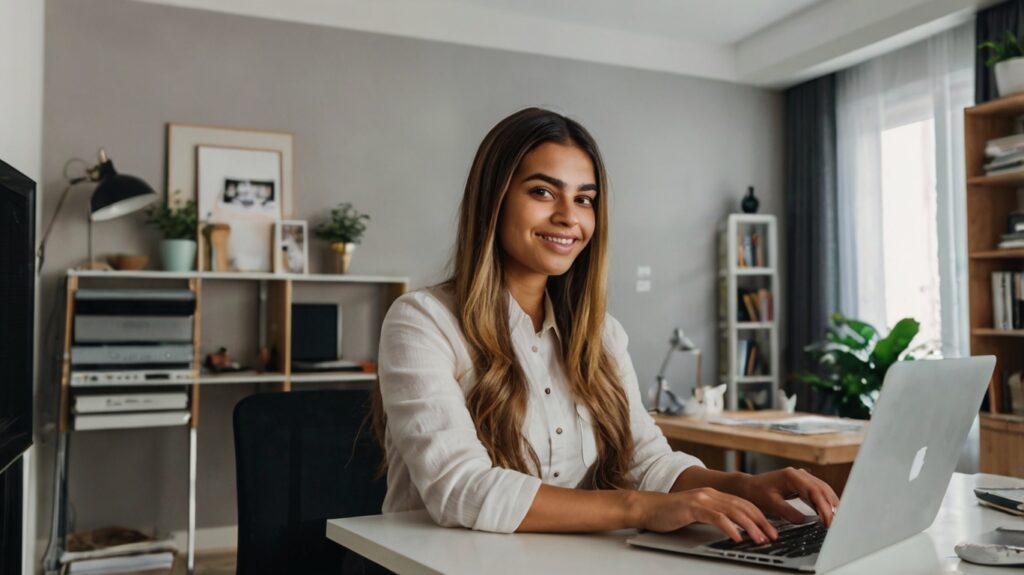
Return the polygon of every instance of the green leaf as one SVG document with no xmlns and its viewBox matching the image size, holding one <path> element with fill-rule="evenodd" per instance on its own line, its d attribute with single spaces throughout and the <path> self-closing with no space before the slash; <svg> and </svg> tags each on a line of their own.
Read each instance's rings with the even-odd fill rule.
<svg viewBox="0 0 1024 575">
<path fill-rule="evenodd" d="M 877 342 L 871 355 L 871 359 L 880 373 L 884 374 L 892 364 L 896 362 L 901 354 L 905 351 L 919 331 L 920 323 L 911 318 L 903 318 L 895 325 L 887 336 Z"/>
</svg>

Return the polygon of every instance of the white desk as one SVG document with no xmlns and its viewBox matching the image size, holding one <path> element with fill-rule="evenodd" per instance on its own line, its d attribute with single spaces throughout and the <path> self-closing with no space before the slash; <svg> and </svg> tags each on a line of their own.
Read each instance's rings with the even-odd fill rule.
<svg viewBox="0 0 1024 575">
<path fill-rule="evenodd" d="M 699 573 L 706 574 L 743 573 L 785 573 L 780 570 L 745 566 L 739 563 L 698 558 L 631 547 L 624 542 L 634 531 L 624 531 L 585 535 L 526 534 L 505 535 L 437 527 L 425 511 L 410 512 L 327 521 L 326 533 L 330 539 L 402 575 L 438 574 L 516 574 L 539 575 L 543 573 L 602 575 Z M 1010 525 L 1024 529 L 1024 519 L 979 506 L 972 491 L 974 486 L 999 487 L 1024 485 L 1024 480 L 984 474 L 972 475 L 954 474 L 939 514 L 932 526 L 923 533 L 833 571 L 837 575 L 901 573 L 933 575 L 937 573 L 994 574 L 1008 575 L 1016 569 L 984 567 L 960 561 L 953 550 L 955 544 L 975 534 Z"/>
</svg>

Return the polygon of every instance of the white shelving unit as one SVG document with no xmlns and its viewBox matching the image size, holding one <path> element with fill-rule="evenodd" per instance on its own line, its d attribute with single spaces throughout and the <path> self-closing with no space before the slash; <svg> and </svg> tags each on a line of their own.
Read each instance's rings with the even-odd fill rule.
<svg viewBox="0 0 1024 575">
<path fill-rule="evenodd" d="M 91 287 L 184 286 L 195 294 L 196 310 L 193 319 L 193 374 L 189 381 L 153 384 L 153 390 L 170 387 L 186 388 L 190 398 L 189 418 L 173 426 L 187 428 L 189 433 L 188 474 L 188 510 L 186 570 L 190 575 L 194 571 L 196 504 L 196 487 L 198 406 L 201 387 L 230 384 L 264 384 L 272 390 L 290 391 L 294 384 L 339 384 L 345 387 L 370 389 L 376 378 L 376 373 L 350 372 L 291 372 L 292 306 L 296 285 L 315 284 L 337 287 L 351 285 L 379 287 L 380 316 L 381 321 L 393 301 L 408 289 L 408 277 L 367 275 L 196 272 L 68 270 L 67 277 L 59 425 L 53 517 L 51 538 L 55 543 L 47 551 L 44 563 L 46 572 L 56 572 L 62 562 L 66 521 L 67 468 L 69 459 L 69 434 L 96 430 L 172 426 L 156 421 L 137 421 L 130 426 L 118 425 L 79 431 L 74 428 L 75 415 L 70 408 L 73 395 L 81 388 L 72 389 L 70 357 L 76 292 L 83 283 Z M 278 371 L 243 371 L 231 373 L 210 373 L 200 368 L 203 306 L 213 306 L 203 300 L 203 285 L 226 285 L 232 290 L 258 289 L 269 346 L 280 354 Z M 94 386 L 98 389 L 111 386 Z"/>
<path fill-rule="evenodd" d="M 727 384 L 726 407 L 732 410 L 748 407 L 742 398 L 753 400 L 767 390 L 765 401 L 756 402 L 757 408 L 774 408 L 779 390 L 779 320 L 781 313 L 781 297 L 778 272 L 777 223 L 775 216 L 758 214 L 730 214 L 718 227 L 719 271 L 719 381 Z M 758 315 L 757 319 L 742 316 L 740 308 L 748 309 L 740 297 L 740 290 L 756 293 L 765 289 L 770 296 L 770 303 L 755 311 Z M 742 356 L 744 341 L 755 342 L 758 351 L 755 357 L 755 368 L 749 373 Z M 761 313 L 770 307 L 770 314 Z"/>
</svg>

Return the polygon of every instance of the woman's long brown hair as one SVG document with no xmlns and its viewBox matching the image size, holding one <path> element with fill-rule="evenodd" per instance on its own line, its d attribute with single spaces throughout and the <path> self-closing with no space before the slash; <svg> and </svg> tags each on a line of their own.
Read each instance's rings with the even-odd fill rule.
<svg viewBox="0 0 1024 575">
<path fill-rule="evenodd" d="M 480 145 L 471 168 L 460 209 L 457 242 L 449 279 L 444 284 L 454 295 L 455 310 L 470 350 L 478 380 L 465 399 L 480 439 L 494 465 L 538 476 L 541 464 L 524 436 L 523 427 L 529 394 L 527 380 L 515 357 L 508 321 L 508 294 L 501 262 L 501 249 L 497 235 L 502 206 L 514 173 L 526 155 L 542 143 L 551 142 L 575 146 L 588 154 L 593 164 L 599 192 L 594 202 L 595 228 L 590 241 L 565 274 L 548 278 L 548 289 L 561 339 L 562 362 L 574 397 L 593 413 L 598 456 L 582 486 L 592 488 L 625 488 L 631 485 L 629 472 L 634 446 L 630 425 L 628 399 L 620 380 L 617 364 L 605 348 L 602 337 L 606 305 L 607 247 L 608 243 L 607 182 L 603 161 L 593 138 L 580 124 L 559 114 L 538 108 L 527 108 L 504 119 L 491 130 Z M 383 447 L 386 420 L 378 381 L 373 398 L 373 427 L 378 440 Z"/>
</svg>

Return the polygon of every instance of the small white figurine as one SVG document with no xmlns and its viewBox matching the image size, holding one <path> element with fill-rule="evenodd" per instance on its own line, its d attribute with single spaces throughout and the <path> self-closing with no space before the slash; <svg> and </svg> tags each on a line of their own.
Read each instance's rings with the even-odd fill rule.
<svg viewBox="0 0 1024 575">
<path fill-rule="evenodd" d="M 715 387 L 705 386 L 701 386 L 694 389 L 694 396 L 684 402 L 684 414 L 691 416 L 699 416 L 716 415 L 721 414 L 724 408 L 724 396 L 727 386 L 725 383 Z"/>
<path fill-rule="evenodd" d="M 796 392 L 791 396 L 787 396 L 784 391 L 780 390 L 777 400 L 777 408 L 787 413 L 795 413 L 797 398 Z"/>
</svg>

